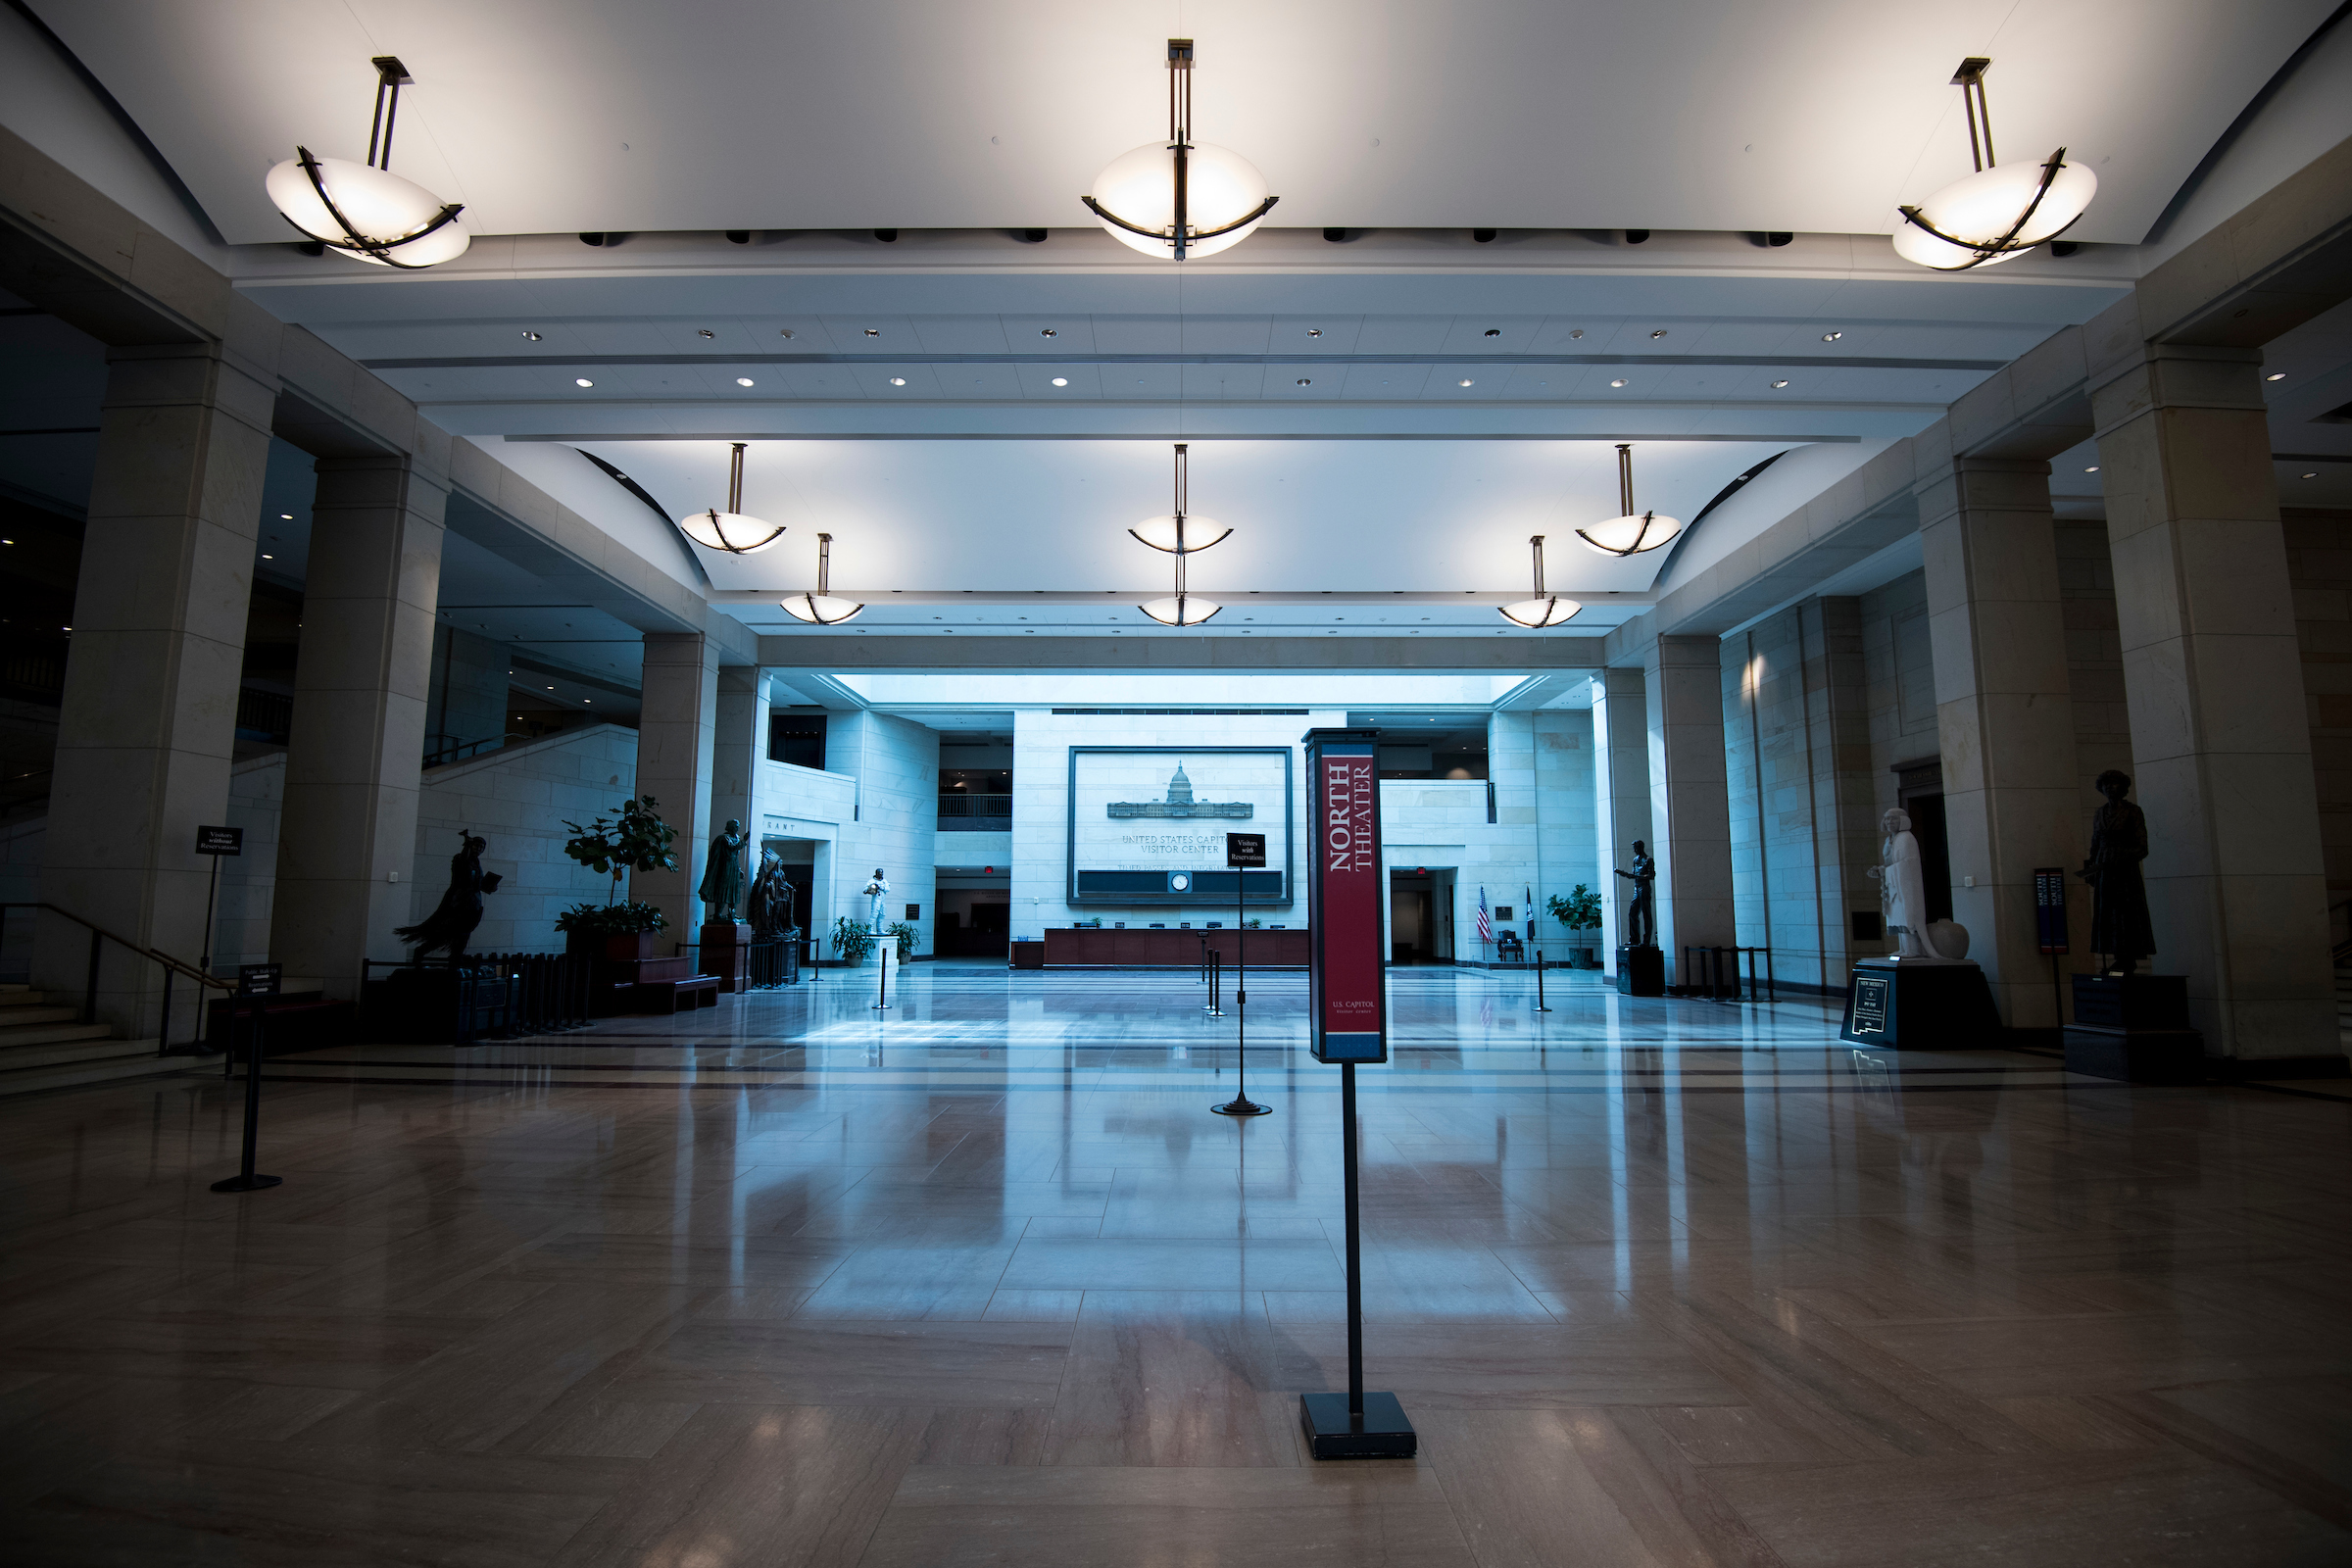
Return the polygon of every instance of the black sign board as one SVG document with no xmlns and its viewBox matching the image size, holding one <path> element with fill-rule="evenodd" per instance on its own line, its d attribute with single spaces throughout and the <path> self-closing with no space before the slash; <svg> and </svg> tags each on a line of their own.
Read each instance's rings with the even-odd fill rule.
<svg viewBox="0 0 2352 1568">
<path fill-rule="evenodd" d="M 1266 839 L 1264 834 L 1227 833 L 1226 838 L 1228 867 L 1264 867 L 1266 863 Z"/>
<path fill-rule="evenodd" d="M 231 826 L 198 826 L 195 852 L 200 855 L 241 857 L 242 828 Z"/>
<path fill-rule="evenodd" d="M 279 994 L 283 966 L 276 963 L 239 965 L 237 995 L 241 997 L 274 996 Z"/>
<path fill-rule="evenodd" d="M 2034 868 L 2034 877 L 2038 952 L 2043 955 L 2065 955 L 2069 953 L 2065 873 L 2061 867 Z"/>
<path fill-rule="evenodd" d="M 1886 1033 L 1890 979 L 1884 975 L 1857 974 L 1852 982 L 1854 986 L 1850 1033 L 1854 1036 Z"/>
</svg>

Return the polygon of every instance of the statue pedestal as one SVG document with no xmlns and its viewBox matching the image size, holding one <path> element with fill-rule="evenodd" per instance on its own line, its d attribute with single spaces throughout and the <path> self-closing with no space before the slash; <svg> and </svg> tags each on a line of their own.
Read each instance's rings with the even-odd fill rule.
<svg viewBox="0 0 2352 1568">
<path fill-rule="evenodd" d="M 2189 1025 L 2184 976 L 2144 974 L 2118 976 L 2077 974 L 2073 978 L 2074 1022 L 2063 1030 L 2065 1061 L 2068 1071 L 2122 1081 L 2176 1085 L 2200 1083 L 2205 1073 L 2202 1036 Z"/>
<path fill-rule="evenodd" d="M 1620 994 L 1641 997 L 1664 997 L 1665 991 L 1662 950 L 1652 946 L 1641 947 L 1621 947 L 1617 952 L 1616 985 Z"/>
<path fill-rule="evenodd" d="M 1968 1050 L 1998 1046 L 2001 1025 L 1981 967 L 1974 961 L 1912 957 L 1864 958 L 1854 965 L 1840 1037 L 1846 1041 L 1899 1050 Z"/>
<path fill-rule="evenodd" d="M 699 930 L 700 972 L 718 976 L 722 993 L 740 993 L 750 989 L 749 951 L 754 929 L 748 922 L 708 921 Z"/>
</svg>

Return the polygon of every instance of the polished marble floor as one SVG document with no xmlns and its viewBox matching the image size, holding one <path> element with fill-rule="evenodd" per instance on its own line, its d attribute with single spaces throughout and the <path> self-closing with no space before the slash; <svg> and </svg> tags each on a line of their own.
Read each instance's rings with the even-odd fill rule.
<svg viewBox="0 0 2352 1568">
<path fill-rule="evenodd" d="M 1541 1013 L 1527 974 L 1413 968 L 1393 974 L 1394 1064 L 1361 1072 L 1367 1345 L 1372 1386 L 1396 1391 L 1424 1440 L 1418 1461 L 1316 1465 L 1297 1436 L 1296 1395 L 1345 1380 L 1336 1072 L 1304 1057 L 1301 977 L 1264 972 L 1250 981 L 1250 1090 L 1273 1114 L 1238 1123 L 1207 1111 L 1234 1091 L 1233 1031 L 1190 973 L 1043 974 L 921 964 L 878 1012 L 870 974 L 845 973 L 682 1016 L 472 1049 L 349 1047 L 270 1064 L 260 1163 L 285 1185 L 234 1198 L 208 1189 L 235 1167 L 240 1096 L 216 1070 L 0 1104 L 0 1556 L 24 1564 L 506 1565 L 1418 1564 L 2347 1564 L 2352 1554 L 2352 1102 L 2262 1088 L 2140 1089 L 2070 1076 L 2046 1054 L 1853 1053 L 1818 1001 L 1748 1006 L 1626 999 L 1557 977 Z"/>
</svg>

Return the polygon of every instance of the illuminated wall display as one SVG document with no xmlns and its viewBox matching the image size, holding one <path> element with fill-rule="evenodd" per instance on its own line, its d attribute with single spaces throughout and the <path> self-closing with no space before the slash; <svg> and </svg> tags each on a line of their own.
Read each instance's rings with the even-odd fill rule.
<svg viewBox="0 0 2352 1568">
<path fill-rule="evenodd" d="M 1067 844 L 1068 899 L 1073 904 L 1234 906 L 1238 889 L 1248 906 L 1280 910 L 1291 905 L 1293 752 L 1287 747 L 1208 747 L 1187 748 L 1070 747 Z M 1228 870 L 1225 834 L 1238 829 L 1265 835 L 1266 869 Z"/>
</svg>

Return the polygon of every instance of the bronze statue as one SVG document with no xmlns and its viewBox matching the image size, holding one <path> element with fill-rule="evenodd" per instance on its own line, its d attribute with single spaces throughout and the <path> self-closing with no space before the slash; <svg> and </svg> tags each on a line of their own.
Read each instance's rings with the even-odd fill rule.
<svg viewBox="0 0 2352 1568">
<path fill-rule="evenodd" d="M 763 940 L 795 934 L 795 890 L 792 883 L 784 877 L 782 859 L 773 850 L 762 848 L 759 870 L 754 879 L 747 905 L 747 916 L 753 925 L 756 937 Z"/>
<path fill-rule="evenodd" d="M 2100 774 L 2093 785 L 2108 803 L 2094 813 L 2089 854 L 2078 874 L 2094 888 L 2089 947 L 2110 959 L 2109 973 L 2132 975 L 2138 960 L 2156 952 L 2141 866 L 2149 852 L 2146 820 L 2141 808 L 2124 798 L 2132 783 L 2127 774 L 2111 769 Z"/>
<path fill-rule="evenodd" d="M 1614 874 L 1635 883 L 1635 895 L 1627 910 L 1627 924 L 1623 946 L 1631 948 L 1656 947 L 1656 924 L 1654 899 L 1655 864 L 1643 841 L 1634 841 L 1633 871 L 1616 870 Z"/>
<path fill-rule="evenodd" d="M 502 880 L 499 874 L 482 872 L 480 861 L 487 840 L 462 831 L 462 849 L 452 857 L 450 884 L 432 913 L 419 923 L 395 929 L 398 937 L 413 946 L 412 959 L 419 959 L 435 950 L 445 950 L 453 966 L 463 958 L 466 943 L 484 916 L 483 897 L 496 891 Z"/>
<path fill-rule="evenodd" d="M 738 819 L 728 819 L 723 830 L 710 841 L 707 865 L 697 896 L 713 909 L 711 919 L 731 923 L 738 919 L 745 893 L 744 851 L 749 841 Z"/>
</svg>

